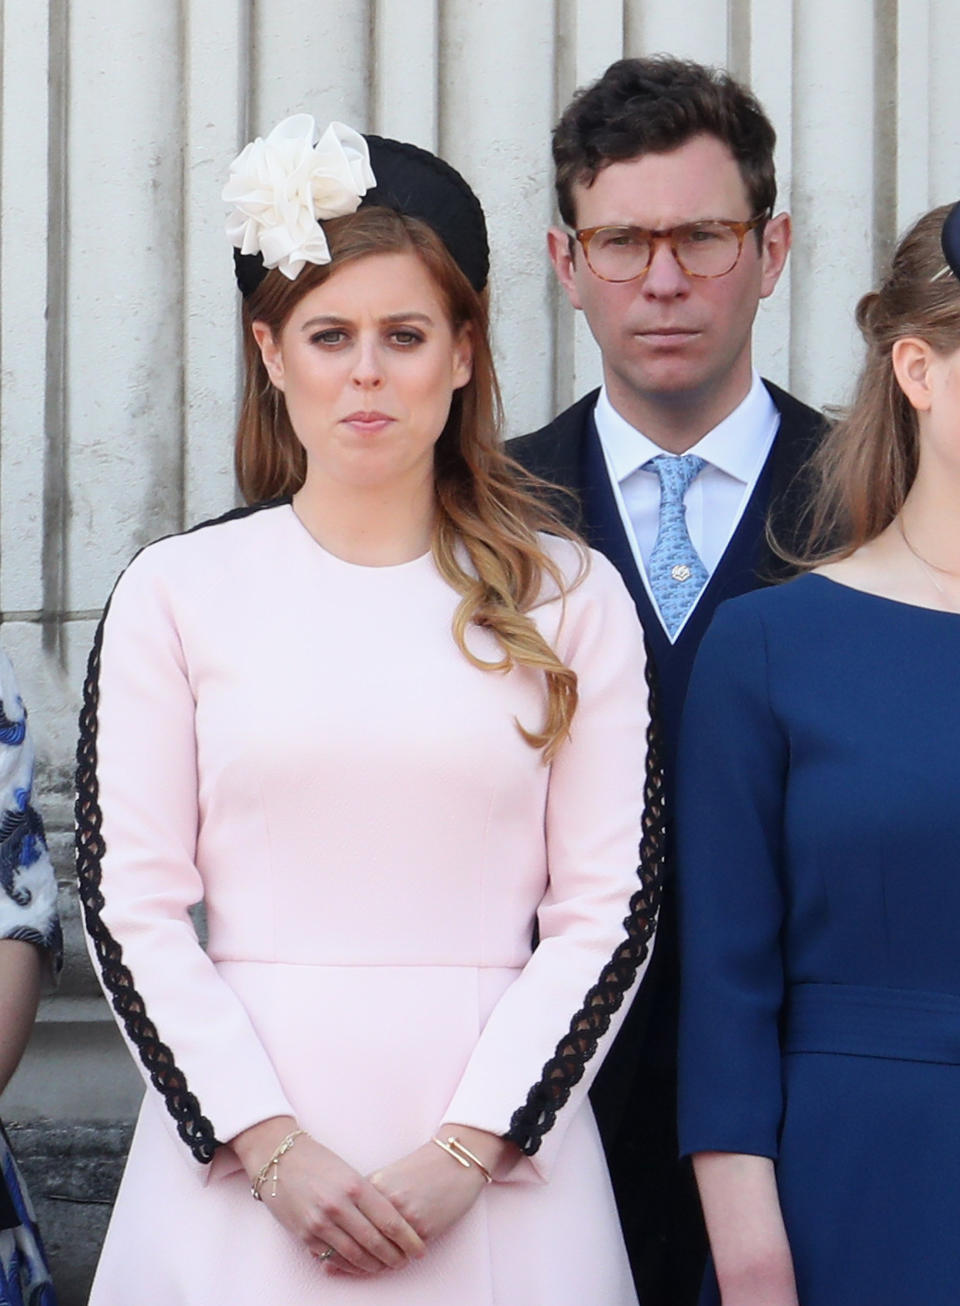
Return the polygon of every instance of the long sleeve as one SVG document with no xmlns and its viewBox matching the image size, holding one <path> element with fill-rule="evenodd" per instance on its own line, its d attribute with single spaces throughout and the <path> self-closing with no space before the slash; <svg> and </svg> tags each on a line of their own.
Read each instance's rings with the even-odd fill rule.
<svg viewBox="0 0 960 1306">
<path fill-rule="evenodd" d="M 46 845 L 42 819 L 31 802 L 34 765 L 34 752 L 27 724 L 27 716 L 10 661 L 0 652 L 0 938 L 18 939 L 35 944 L 47 953 L 52 971 L 57 974 L 62 963 L 62 941 L 57 909 L 57 893 L 55 876 Z"/>
<path fill-rule="evenodd" d="M 169 591 L 156 560 L 163 543 L 141 553 L 119 580 L 99 628 L 89 664 L 78 754 L 78 869 L 90 946 L 107 992 L 151 1091 L 161 1093 L 173 1125 L 199 1162 L 210 1162 L 219 1143 L 264 1118 L 291 1112 L 273 1067 L 240 1000 L 221 978 L 199 943 L 188 910 L 204 897 L 197 864 L 198 790 L 195 703 Z"/>
<path fill-rule="evenodd" d="M 770 701 L 768 654 L 762 619 L 746 599 L 721 607 L 703 643 L 694 670 L 684 714 L 678 760 L 677 839 L 682 984 L 679 1055 L 679 1134 L 682 1153 L 717 1150 L 776 1157 L 782 1110 L 781 1070 L 778 1028 L 784 988 L 781 937 L 785 914 L 781 852 L 788 741 Z"/>
<path fill-rule="evenodd" d="M 639 868 L 647 752 L 648 702 L 642 634 L 632 604 L 615 570 L 596 554 L 587 581 L 568 598 L 568 616 L 557 645 L 563 659 L 577 672 L 580 696 L 570 735 L 552 763 L 546 806 L 546 838 L 549 884 L 538 912 L 539 944 L 523 971 L 498 1002 L 484 1028 L 445 1118 L 508 1136 L 531 1158 L 538 1177 L 546 1178 L 569 1121 L 581 1103 L 627 1009 L 631 992 L 647 965 L 660 891 L 659 838 L 651 838 Z M 658 805 L 659 792 L 648 776 L 647 793 Z M 531 1178 L 528 1165 L 514 1170 L 516 1178 Z"/>
</svg>

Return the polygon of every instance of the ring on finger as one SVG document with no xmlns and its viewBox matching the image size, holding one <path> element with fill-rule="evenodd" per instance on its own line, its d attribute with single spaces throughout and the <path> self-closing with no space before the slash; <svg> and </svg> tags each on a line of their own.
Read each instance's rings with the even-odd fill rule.
<svg viewBox="0 0 960 1306">
<path fill-rule="evenodd" d="M 316 1255 L 316 1259 L 321 1262 L 327 1262 L 334 1254 L 334 1247 L 328 1246 L 324 1251 Z"/>
</svg>

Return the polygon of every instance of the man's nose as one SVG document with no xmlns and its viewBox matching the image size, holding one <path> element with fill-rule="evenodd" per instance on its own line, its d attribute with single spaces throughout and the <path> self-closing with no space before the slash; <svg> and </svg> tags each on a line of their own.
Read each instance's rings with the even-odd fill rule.
<svg viewBox="0 0 960 1306">
<path fill-rule="evenodd" d="M 669 238 L 662 236 L 654 237 L 650 263 L 643 279 L 643 292 L 652 297 L 674 297 L 689 291 L 689 279 L 672 250 Z"/>
</svg>

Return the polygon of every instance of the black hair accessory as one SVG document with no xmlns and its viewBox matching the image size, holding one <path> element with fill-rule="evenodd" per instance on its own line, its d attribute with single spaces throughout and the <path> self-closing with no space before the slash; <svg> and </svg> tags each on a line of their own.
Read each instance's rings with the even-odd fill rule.
<svg viewBox="0 0 960 1306">
<path fill-rule="evenodd" d="M 361 207 L 381 205 L 422 220 L 435 230 L 476 291 L 481 292 L 486 285 L 489 268 L 489 249 L 485 219 L 479 200 L 461 174 L 448 163 L 420 147 L 368 133 L 366 137 L 376 184 L 361 200 Z"/>
<path fill-rule="evenodd" d="M 420 147 L 371 134 L 366 136 L 376 186 L 365 193 L 359 207 L 380 205 L 424 221 L 440 236 L 452 256 L 477 292 L 484 290 L 489 272 L 489 247 L 483 210 L 475 194 L 459 172 L 443 160 Z M 236 278 L 243 297 L 248 297 L 264 279 L 267 270 L 259 253 L 246 255 L 234 248 Z"/>
<path fill-rule="evenodd" d="M 960 201 L 951 208 L 944 222 L 941 235 L 941 244 L 944 256 L 949 267 L 956 277 L 960 280 Z"/>
</svg>

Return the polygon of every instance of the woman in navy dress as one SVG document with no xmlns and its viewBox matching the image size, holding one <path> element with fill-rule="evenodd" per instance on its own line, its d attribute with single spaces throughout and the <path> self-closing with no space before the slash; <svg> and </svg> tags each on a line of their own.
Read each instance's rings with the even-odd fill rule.
<svg viewBox="0 0 960 1306">
<path fill-rule="evenodd" d="M 882 288 L 861 300 L 856 317 L 867 343 L 867 359 L 853 407 L 828 438 L 819 463 L 807 572 L 785 585 L 748 595 L 722 606 L 702 646 L 691 684 L 681 743 L 677 821 L 684 975 L 680 1056 L 681 1150 L 693 1156 L 714 1257 L 700 1301 L 728 1306 L 955 1306 L 960 1292 L 960 562 L 960 206 L 929 213 L 903 238 Z"/>
</svg>

